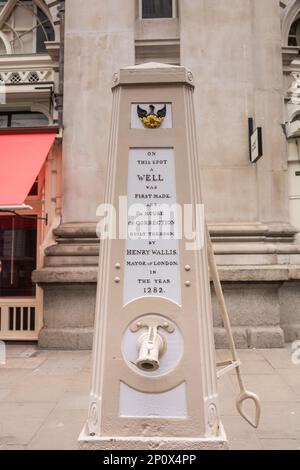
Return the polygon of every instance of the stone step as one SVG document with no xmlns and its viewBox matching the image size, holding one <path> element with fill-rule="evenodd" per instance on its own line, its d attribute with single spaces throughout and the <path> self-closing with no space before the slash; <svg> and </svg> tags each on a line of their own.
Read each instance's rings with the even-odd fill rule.
<svg viewBox="0 0 300 470">
<path fill-rule="evenodd" d="M 44 328 L 40 331 L 39 346 L 46 349 L 77 350 L 85 350 L 92 349 L 93 332 L 93 328 Z M 242 327 L 235 327 L 232 329 L 236 344 L 239 349 L 260 348 L 284 348 L 284 334 L 282 330 L 279 326 L 276 327 L 272 326 L 270 327 L 258 327 L 254 328 Z M 228 349 L 228 343 L 227 334 L 224 328 L 214 328 L 215 345 L 217 349 Z M 230 352 L 228 351 L 228 358 L 230 358 Z"/>
<path fill-rule="evenodd" d="M 98 257 L 96 256 L 88 256 L 82 255 L 80 256 L 46 256 L 44 260 L 44 266 L 46 267 L 69 266 L 74 266 L 78 265 L 81 266 L 98 266 Z"/>
<path fill-rule="evenodd" d="M 100 240 L 97 238 L 63 238 L 57 237 L 56 239 L 56 243 L 59 244 L 73 244 L 78 245 L 82 244 L 89 245 L 97 245 L 98 247 Z"/>
<path fill-rule="evenodd" d="M 96 223 L 69 223 L 67 224 L 63 224 L 56 228 L 53 232 L 56 237 L 63 238 L 70 238 L 72 239 L 77 238 L 81 239 L 84 238 L 93 239 L 97 238 L 96 231 Z"/>
<path fill-rule="evenodd" d="M 70 243 L 72 244 L 59 244 L 53 245 L 49 247 L 44 251 L 47 256 L 78 256 L 99 256 L 99 244 L 76 244 Z"/>
<path fill-rule="evenodd" d="M 294 281 L 298 282 L 300 278 L 300 265 L 288 267 L 276 265 L 267 267 L 261 266 L 223 266 L 219 267 L 219 274 L 222 282 L 233 283 L 278 282 Z M 97 282 L 97 278 L 98 268 L 97 264 L 82 266 L 81 262 L 76 265 L 71 265 L 50 266 L 34 271 L 32 277 L 33 281 L 39 284 L 52 283 L 85 283 Z M 78 257 L 77 260 L 82 260 L 82 257 Z M 74 262 L 74 257 L 71 258 Z"/>
<path fill-rule="evenodd" d="M 97 282 L 97 277 L 98 271 L 97 266 L 83 266 L 79 265 L 77 266 L 65 266 L 49 267 L 45 267 L 41 269 L 33 271 L 32 276 L 32 280 L 36 283 L 41 285 L 46 284 L 89 284 Z"/>
</svg>

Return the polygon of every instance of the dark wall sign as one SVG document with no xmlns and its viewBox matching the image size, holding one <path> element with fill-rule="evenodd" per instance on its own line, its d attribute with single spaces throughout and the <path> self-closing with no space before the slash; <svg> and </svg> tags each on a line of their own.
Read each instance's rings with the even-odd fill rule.
<svg viewBox="0 0 300 470">
<path fill-rule="evenodd" d="M 250 159 L 251 163 L 256 163 L 263 155 L 263 149 L 262 128 L 260 127 L 256 127 L 258 128 L 254 129 L 254 125 L 253 118 L 249 118 L 248 120 L 249 134 L 249 151 Z"/>
</svg>

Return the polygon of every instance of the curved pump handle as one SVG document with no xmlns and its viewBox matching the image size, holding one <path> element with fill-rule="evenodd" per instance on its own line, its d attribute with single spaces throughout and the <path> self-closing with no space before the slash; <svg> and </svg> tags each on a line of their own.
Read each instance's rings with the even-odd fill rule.
<svg viewBox="0 0 300 470">
<path fill-rule="evenodd" d="M 236 404 L 237 410 L 243 419 L 245 419 L 252 427 L 257 428 L 258 428 L 260 420 L 261 414 L 261 406 L 259 398 L 255 393 L 250 392 L 246 390 L 245 390 L 241 392 L 241 394 L 237 397 L 236 402 Z M 255 419 L 254 421 L 244 412 L 243 407 L 244 403 L 248 400 L 252 400 L 254 402 L 255 408 Z"/>
</svg>

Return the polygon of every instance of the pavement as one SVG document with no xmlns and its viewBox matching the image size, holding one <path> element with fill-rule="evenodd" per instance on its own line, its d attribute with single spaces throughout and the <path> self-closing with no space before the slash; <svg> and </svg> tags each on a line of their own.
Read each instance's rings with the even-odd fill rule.
<svg viewBox="0 0 300 470">
<path fill-rule="evenodd" d="M 57 351 L 39 350 L 35 344 L 6 344 L 6 364 L 0 367 L 0 450 L 69 450 L 77 449 L 77 439 L 87 417 L 88 399 L 91 369 L 91 353 L 87 351 Z M 262 404 L 262 417 L 259 429 L 255 430 L 242 420 L 235 408 L 235 399 L 238 389 L 234 371 L 219 379 L 219 391 L 223 424 L 229 441 L 230 448 L 234 450 L 271 450 L 275 449 L 300 450 L 300 365 L 293 364 L 291 344 L 284 349 L 258 350 L 239 350 L 243 374 L 247 388 L 260 396 Z M 217 350 L 217 360 L 223 361 L 230 357 L 227 351 Z"/>
</svg>

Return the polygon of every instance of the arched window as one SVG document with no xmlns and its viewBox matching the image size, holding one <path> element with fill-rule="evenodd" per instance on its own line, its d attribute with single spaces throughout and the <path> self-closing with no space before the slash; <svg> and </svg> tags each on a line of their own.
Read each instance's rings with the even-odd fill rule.
<svg viewBox="0 0 300 470">
<path fill-rule="evenodd" d="M 292 118 L 290 122 L 293 123 L 297 121 L 300 121 L 300 111 L 296 113 Z"/>
<path fill-rule="evenodd" d="M 289 32 L 288 42 L 288 46 L 299 47 L 300 47 L 300 13 L 293 22 Z"/>
<path fill-rule="evenodd" d="M 55 36 L 51 17 L 46 15 L 47 7 L 44 2 L 33 0 L 18 0 L 16 3 L 15 0 L 0 0 L 0 54 L 19 54 L 44 53 L 46 50 L 45 42 L 54 40 Z M 9 5 L 13 1 L 15 5 L 13 9 L 9 9 Z M 39 7 L 45 5 L 45 10 Z"/>
</svg>

